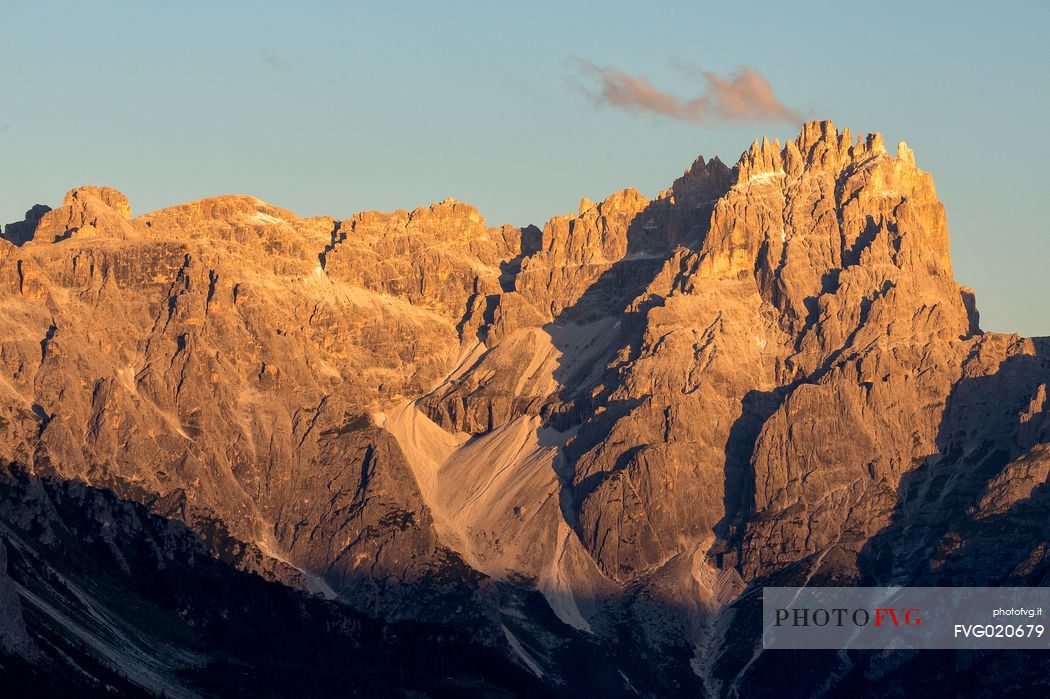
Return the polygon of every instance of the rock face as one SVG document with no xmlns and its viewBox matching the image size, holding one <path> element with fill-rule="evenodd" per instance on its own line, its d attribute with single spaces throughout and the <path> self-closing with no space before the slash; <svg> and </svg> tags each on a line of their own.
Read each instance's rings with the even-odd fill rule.
<svg viewBox="0 0 1050 699">
<path fill-rule="evenodd" d="M 727 695 L 772 693 L 766 679 L 784 668 L 729 622 L 749 614 L 748 590 L 772 581 L 833 580 L 860 584 L 1047 583 L 1050 343 L 980 332 L 973 292 L 957 284 L 952 274 L 946 217 L 932 181 L 903 141 L 891 156 L 878 133 L 857 139 L 828 122 L 811 122 L 788 144 L 757 140 L 734 167 L 701 158 L 653 201 L 630 188 L 538 228 L 488 227 L 474 207 L 452 200 L 408 211 L 306 219 L 247 196 L 217 197 L 132 218 L 126 197 L 109 188 L 79 187 L 55 211 L 36 206 L 0 240 L 0 458 L 30 475 L 102 489 L 189 529 L 224 563 L 339 601 L 373 616 L 464 626 L 559 691 Z M 802 690 L 866 691 L 872 677 L 907 690 L 907 671 L 864 655 L 816 661 Z M 4 627 L 23 655 L 39 652 L 18 619 Z"/>
</svg>

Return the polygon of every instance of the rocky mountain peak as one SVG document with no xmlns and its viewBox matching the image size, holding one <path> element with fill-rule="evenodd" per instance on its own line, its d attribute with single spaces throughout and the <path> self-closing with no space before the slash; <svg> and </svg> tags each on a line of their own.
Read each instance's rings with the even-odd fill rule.
<svg viewBox="0 0 1050 699">
<path fill-rule="evenodd" d="M 673 203 L 686 208 L 699 209 L 712 208 L 715 201 L 728 189 L 733 170 L 727 166 L 716 156 L 706 163 L 703 156 L 699 156 L 683 175 L 675 180 L 669 191 L 673 196 Z"/>
<path fill-rule="evenodd" d="M 484 218 L 473 205 L 459 201 L 453 198 L 446 198 L 441 201 L 433 203 L 428 206 L 416 208 L 409 217 L 420 221 L 459 221 L 466 225 L 476 224 L 481 228 L 486 227 Z"/>
<path fill-rule="evenodd" d="M 742 154 L 736 166 L 738 184 L 745 183 L 759 177 L 784 176 L 784 155 L 777 139 L 772 144 L 764 136 L 761 142 L 757 139 L 752 143 L 750 148 Z"/>
<path fill-rule="evenodd" d="M 801 177 L 805 172 L 820 169 L 839 171 L 851 164 L 858 164 L 868 159 L 888 155 L 881 133 L 873 133 L 861 136 L 853 143 L 851 131 L 846 127 L 840 131 L 831 121 L 812 121 L 804 124 L 798 136 L 781 147 L 777 139 L 771 142 L 765 137 L 755 140 L 747 151 L 742 154 L 736 166 L 737 174 L 737 184 L 742 186 L 754 181 L 762 181 L 774 176 L 785 176 L 790 181 Z M 897 156 L 914 164 L 914 159 L 905 143 L 905 150 Z"/>
<path fill-rule="evenodd" d="M 269 217 L 290 222 L 300 218 L 290 211 L 276 207 L 252 196 L 234 194 L 215 196 L 155 211 L 140 217 L 142 221 L 158 222 L 166 218 L 203 221 L 209 220 L 232 221 L 239 217 L 263 214 Z M 266 218 L 259 217 L 259 223 L 273 223 Z"/>
<path fill-rule="evenodd" d="M 195 238 L 205 240 L 221 241 L 234 239 L 245 242 L 255 239 L 261 244 L 271 244 L 279 241 L 284 246 L 293 246 L 306 222 L 292 212 L 269 204 L 255 197 L 244 195 L 220 195 L 166 208 L 143 215 L 133 220 L 133 224 L 151 239 L 165 238 L 178 239 Z"/>
<path fill-rule="evenodd" d="M 904 164 L 915 166 L 915 162 L 914 153 L 904 140 L 898 141 L 897 156 Z"/>
<path fill-rule="evenodd" d="M 131 220 L 131 208 L 126 195 L 111 187 L 87 186 L 81 186 L 70 191 L 64 196 L 63 207 L 72 207 L 79 206 L 87 209 L 93 207 L 95 202 L 99 202 L 104 206 L 112 209 L 126 220 Z"/>
<path fill-rule="evenodd" d="M 803 125 L 799 135 L 793 142 L 800 155 L 804 165 L 810 167 L 815 165 L 834 168 L 839 167 L 851 146 L 852 135 L 849 129 L 844 129 L 840 134 L 833 122 L 826 120 L 808 122 Z"/>
<path fill-rule="evenodd" d="M 28 213 L 25 221 L 9 225 L 8 239 L 17 237 L 19 245 L 30 241 L 48 243 L 59 242 L 72 238 L 114 237 L 126 239 L 137 237 L 136 231 L 131 224 L 131 208 L 125 195 L 112 187 L 82 186 L 69 191 L 64 198 L 62 206 L 54 210 L 42 205 L 34 206 Z"/>
<path fill-rule="evenodd" d="M 83 186 L 66 193 L 62 206 L 48 213 L 41 219 L 34 239 L 55 242 L 70 238 L 112 237 L 128 239 L 138 237 L 131 223 L 131 208 L 125 195 L 112 187 Z"/>
<path fill-rule="evenodd" d="M 22 221 L 8 223 L 3 232 L 2 239 L 19 246 L 33 239 L 38 223 L 44 215 L 52 210 L 50 206 L 42 204 L 37 204 L 27 210 Z"/>
<path fill-rule="evenodd" d="M 880 134 L 870 134 L 852 144 L 849 130 L 838 131 L 830 121 L 805 123 L 799 136 L 782 148 L 766 139 L 754 142 L 738 161 L 733 188 L 716 205 L 701 255 L 701 273 L 718 276 L 753 274 L 765 299 L 783 312 L 793 333 L 813 320 L 823 302 L 833 297 L 847 280 L 865 278 L 869 297 L 886 284 L 897 286 L 899 302 L 921 306 L 935 295 L 943 307 L 951 308 L 961 335 L 968 334 L 969 322 L 951 272 L 946 218 L 930 176 L 916 167 L 912 150 L 902 143 L 895 158 L 887 154 Z"/>
<path fill-rule="evenodd" d="M 606 215 L 624 214 L 631 215 L 643 210 L 649 204 L 650 200 L 634 188 L 625 188 L 606 197 L 598 206 L 599 213 Z"/>
</svg>

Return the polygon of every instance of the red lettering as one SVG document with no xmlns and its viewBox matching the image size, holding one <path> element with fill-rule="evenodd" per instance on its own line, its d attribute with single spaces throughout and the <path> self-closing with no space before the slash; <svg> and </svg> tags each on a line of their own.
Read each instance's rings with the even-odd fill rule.
<svg viewBox="0 0 1050 699">
<path fill-rule="evenodd" d="M 896 609 L 892 608 L 875 608 L 875 615 L 876 617 L 875 626 L 880 628 L 887 613 L 894 627 L 899 626 L 899 621 L 896 614 Z"/>
</svg>

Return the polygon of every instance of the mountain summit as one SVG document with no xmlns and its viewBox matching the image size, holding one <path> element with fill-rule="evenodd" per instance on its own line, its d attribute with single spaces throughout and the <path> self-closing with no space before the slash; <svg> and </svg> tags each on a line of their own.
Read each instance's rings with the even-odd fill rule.
<svg viewBox="0 0 1050 699">
<path fill-rule="evenodd" d="M 790 673 L 803 697 L 819 689 L 860 693 L 871 684 L 915 690 L 914 659 L 884 663 L 876 654 L 795 656 L 762 652 L 753 592 L 764 585 L 1048 585 L 1050 437 L 1050 342 L 980 332 L 974 294 L 953 279 L 946 216 L 930 176 L 903 141 L 891 155 L 878 133 L 857 138 L 823 120 L 809 123 L 786 145 L 757 139 L 733 167 L 701 158 L 654 200 L 629 188 L 536 227 L 489 227 L 474 207 L 451 199 L 412 211 L 362 212 L 347 219 L 305 218 L 247 196 L 221 196 L 133 217 L 126 197 L 109 187 L 75 188 L 55 210 L 36 206 L 0 240 L 0 451 L 4 467 L 0 522 L 9 573 L 0 579 L 0 645 L 21 677 L 47 671 L 82 689 L 126 681 L 128 689 L 188 696 L 224 692 L 200 677 L 267 664 L 230 638 L 271 627 L 246 616 L 273 604 L 304 639 L 324 619 L 316 640 L 360 648 L 364 637 L 432 638 L 446 666 L 427 666 L 414 686 L 463 694 L 479 689 L 604 695 L 771 696 L 784 689 L 769 680 Z M 922 659 L 925 681 L 981 694 L 999 655 Z M 249 594 L 250 604 L 223 592 L 214 607 L 184 587 L 144 592 L 145 568 Z M 1045 656 L 1017 670 L 1017 683 L 1046 673 Z M 286 661 L 285 673 L 316 672 L 306 654 Z"/>
</svg>

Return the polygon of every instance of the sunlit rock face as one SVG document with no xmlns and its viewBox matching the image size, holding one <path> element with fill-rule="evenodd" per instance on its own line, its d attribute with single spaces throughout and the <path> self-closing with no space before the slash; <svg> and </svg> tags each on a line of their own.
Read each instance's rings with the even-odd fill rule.
<svg viewBox="0 0 1050 699">
<path fill-rule="evenodd" d="M 558 691 L 584 686 L 591 664 L 617 668 L 614 679 L 587 687 L 608 693 L 762 693 L 762 678 L 777 667 L 726 621 L 749 611 L 748 590 L 771 581 L 831 580 L 841 583 L 1045 584 L 1050 362 L 1043 340 L 981 333 L 973 294 L 953 278 L 945 213 L 932 182 L 903 141 L 891 155 L 877 133 L 856 139 L 828 122 L 810 122 L 792 142 L 755 141 L 733 168 L 701 158 L 654 200 L 629 188 L 536 227 L 490 227 L 474 207 L 451 199 L 409 212 L 364 212 L 345 219 L 305 218 L 247 196 L 221 196 L 134 217 L 126 197 L 109 187 L 79 187 L 58 208 L 34 207 L 0 239 L 0 458 L 28 474 L 105 490 L 191 529 L 220 561 L 378 616 L 463 626 Z M 38 653 L 24 622 L 0 625 L 0 640 Z M 813 688 L 847 675 L 831 661 L 812 672 Z M 899 668 L 878 667 L 887 682 L 904 683 Z M 3 525 L 17 529 L 32 518 L 11 512 Z M 0 585 L 5 610 L 18 602 Z"/>
</svg>

